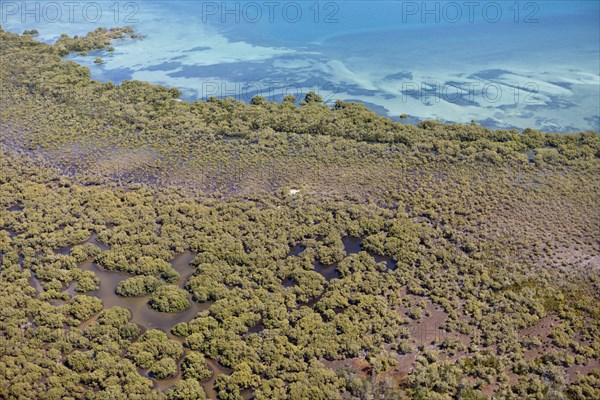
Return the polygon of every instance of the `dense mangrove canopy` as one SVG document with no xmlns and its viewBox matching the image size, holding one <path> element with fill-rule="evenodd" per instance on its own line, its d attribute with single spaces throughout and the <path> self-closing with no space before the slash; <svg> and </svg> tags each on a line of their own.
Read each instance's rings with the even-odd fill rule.
<svg viewBox="0 0 600 400">
<path fill-rule="evenodd" d="M 526 399 L 600 398 L 600 295 L 600 134 L 593 132 L 554 134 L 530 130 L 488 130 L 476 124 L 454 126 L 427 120 L 416 126 L 390 121 L 359 104 L 340 102 L 328 106 L 314 93 L 299 103 L 288 97 L 280 105 L 257 97 L 249 104 L 229 99 L 180 102 L 178 90 L 141 82 L 103 83 L 92 80 L 88 69 L 60 58 L 72 51 L 109 50 L 110 40 L 133 34 L 129 29 L 98 30 L 82 38 L 61 37 L 55 45 L 39 43 L 30 35 L 0 34 L 0 397 L 10 399 L 258 399 Z M 176 262 L 181 255 L 192 254 L 183 267 Z"/>
</svg>

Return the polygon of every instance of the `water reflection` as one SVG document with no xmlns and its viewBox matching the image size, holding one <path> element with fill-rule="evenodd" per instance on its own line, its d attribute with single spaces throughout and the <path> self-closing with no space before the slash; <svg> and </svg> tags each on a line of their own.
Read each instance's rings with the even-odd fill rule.
<svg viewBox="0 0 600 400">
<path fill-rule="evenodd" d="M 8 206 L 8 211 L 13 212 L 19 212 L 24 210 L 24 206 L 23 203 L 19 203 L 21 202 L 14 204 L 9 207 Z"/>
<path fill-rule="evenodd" d="M 383 256 L 362 248 L 363 239 L 359 237 L 346 236 L 342 238 L 343 246 L 347 257 L 353 254 L 357 254 L 361 252 L 366 252 L 374 259 L 376 263 L 385 263 L 385 268 L 383 271 L 388 272 L 397 268 L 397 261 L 388 256 Z M 313 261 L 314 270 L 322 275 L 328 283 L 335 279 L 341 279 L 341 274 L 337 268 L 338 263 L 324 265 L 319 259 Z M 301 257 L 304 251 L 307 247 L 302 244 L 297 244 L 291 248 L 288 256 L 295 257 Z M 299 304 L 298 307 L 304 306 L 312 308 L 319 302 L 326 290 L 323 290 L 319 295 L 305 302 Z M 283 286 L 286 288 L 297 284 L 292 279 L 286 278 L 283 282 Z"/>
<path fill-rule="evenodd" d="M 132 321 L 140 326 L 143 332 L 150 329 L 159 329 L 165 331 L 170 338 L 181 342 L 184 338 L 174 336 L 170 331 L 172 327 L 181 322 L 188 322 L 195 318 L 199 312 L 207 310 L 214 302 L 199 303 L 192 301 L 192 296 L 188 292 L 189 307 L 179 313 L 164 313 L 153 310 L 148 304 L 151 295 L 135 297 L 121 297 L 116 294 L 117 285 L 122 281 L 133 276 L 123 272 L 106 270 L 90 259 L 83 262 L 78 266 L 83 270 L 93 272 L 98 279 L 100 284 L 98 290 L 84 293 L 101 299 L 105 309 L 117 306 L 128 309 L 132 315 Z M 180 277 L 175 284 L 183 288 L 187 280 L 196 272 L 190 263 L 197 255 L 190 251 L 186 251 L 176 256 L 171 262 L 171 266 L 179 273 Z M 213 372 L 211 376 L 200 382 L 209 399 L 217 399 L 217 394 L 213 386 L 219 374 L 231 374 L 230 369 L 224 367 L 214 360 L 207 359 L 207 365 Z M 158 380 L 151 377 L 148 370 L 137 369 L 141 375 L 153 380 L 155 388 L 162 391 L 166 390 L 182 378 L 180 366 L 178 361 L 178 373 L 174 376 L 166 379 Z M 111 247 L 99 241 L 95 232 L 85 243 L 96 244 L 103 252 Z M 43 287 L 32 272 L 30 281 L 30 285 L 35 289 L 37 294 L 42 293 Z M 75 281 L 62 291 L 72 296 L 77 295 Z M 68 256 L 73 246 L 66 246 L 55 252 Z M 49 300 L 52 305 L 66 304 L 60 300 Z M 263 324 L 259 324 L 252 329 L 256 332 L 260 332 Z M 243 398 L 251 398 L 251 391 L 246 391 Z"/>
<path fill-rule="evenodd" d="M 327 282 L 331 281 L 333 279 L 337 279 L 341 278 L 341 274 L 337 269 L 337 264 L 328 265 L 324 265 L 317 260 L 313 263 L 315 271 L 321 274 L 325 278 Z"/>
<path fill-rule="evenodd" d="M 132 313 L 132 321 L 146 329 L 160 329 L 171 335 L 169 331 L 176 324 L 182 322 L 188 322 L 195 318 L 197 313 L 208 309 L 213 303 L 201 303 L 193 302 L 191 298 L 191 294 L 187 294 L 190 302 L 190 306 L 181 312 L 175 313 L 162 313 L 154 310 L 148 304 L 151 295 L 136 297 L 124 297 L 118 296 L 115 292 L 118 283 L 130 277 L 127 273 L 105 270 L 92 261 L 86 261 L 79 266 L 84 270 L 94 272 L 100 281 L 100 289 L 85 294 L 97 297 L 102 299 L 104 308 L 108 308 L 116 306 L 126 308 Z M 182 286 L 187 278 L 182 277 L 186 275 L 190 276 L 193 272 L 182 274 L 179 284 Z M 182 273 L 182 267 L 178 267 L 178 272 Z"/>
<path fill-rule="evenodd" d="M 94 245 L 98 247 L 103 251 L 110 249 L 110 246 L 98 241 L 97 238 L 97 234 L 93 232 L 91 236 L 86 242 Z"/>
<path fill-rule="evenodd" d="M 341 239 L 347 256 L 365 251 L 378 263 L 384 262 L 386 266 L 384 271 L 388 271 L 396 269 L 397 263 L 393 258 L 380 255 L 362 248 L 363 239 L 359 237 L 346 236 Z M 334 279 L 340 279 L 341 275 L 337 269 L 337 263 L 326 265 L 320 262 L 320 260 L 314 260 L 313 262 L 314 270 L 322 275 L 329 282 Z M 303 244 L 297 244 L 291 248 L 288 256 L 297 257 L 301 256 L 306 248 Z M 284 287 L 292 286 L 293 282 L 289 279 L 285 279 L 283 283 Z"/>
<path fill-rule="evenodd" d="M 222 374 L 227 375 L 231 374 L 232 370 L 227 368 L 226 368 L 214 360 L 210 359 L 206 359 L 206 363 L 208 367 L 212 372 L 211 376 L 200 381 L 199 382 L 203 388 L 206 394 L 208 399 L 217 399 L 217 393 L 214 387 L 217 377 Z M 182 379 L 181 366 L 180 368 L 181 362 L 187 353 L 187 350 L 177 362 L 178 367 L 178 371 L 176 375 L 162 380 L 153 379 L 148 369 L 137 369 L 139 374 L 154 381 L 154 389 L 162 391 L 166 391 L 180 380 Z"/>
<path fill-rule="evenodd" d="M 356 254 L 362 251 L 366 251 L 371 257 L 373 257 L 376 263 L 385 262 L 386 264 L 386 271 L 396 269 L 397 265 L 397 261 L 392 258 L 388 256 L 383 256 L 367 250 L 362 250 L 362 246 L 363 238 L 347 236 L 342 238 L 342 240 L 347 256 L 352 254 Z"/>
<path fill-rule="evenodd" d="M 181 322 L 190 322 L 199 312 L 209 309 L 213 302 L 197 303 L 192 300 L 192 296 L 188 292 L 189 307 L 178 313 L 164 313 L 156 311 L 148 305 L 150 295 L 135 297 L 126 297 L 118 296 L 115 291 L 120 282 L 132 276 L 124 272 L 106 270 L 90 259 L 83 262 L 78 266 L 83 270 L 93 272 L 101 284 L 98 290 L 88 292 L 84 294 L 100 298 L 103 302 L 104 309 L 116 306 L 128 309 L 132 315 L 132 321 L 140 326 L 143 330 L 154 329 L 160 329 L 166 332 L 171 337 L 181 341 L 181 338 L 177 338 L 170 333 L 170 329 L 175 325 Z M 172 267 L 179 273 L 180 277 L 175 284 L 183 288 L 187 280 L 196 272 L 189 262 L 197 255 L 190 251 L 186 251 L 175 257 L 171 262 Z M 98 246 L 102 251 L 109 250 L 109 246 L 97 240 L 97 236 L 94 232 L 86 242 Z M 63 291 L 73 297 L 78 294 L 75 289 L 77 283 L 73 282 Z M 43 290 L 36 277 L 32 273 L 31 286 L 35 288 L 37 293 Z M 73 246 L 66 246 L 56 252 L 68 256 Z M 51 304 L 56 305 L 65 304 L 60 300 L 50 300 Z"/>
</svg>

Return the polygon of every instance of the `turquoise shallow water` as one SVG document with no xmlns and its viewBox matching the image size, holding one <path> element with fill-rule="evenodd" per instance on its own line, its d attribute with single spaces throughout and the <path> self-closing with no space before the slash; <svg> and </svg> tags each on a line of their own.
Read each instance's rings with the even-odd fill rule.
<svg viewBox="0 0 600 400">
<path fill-rule="evenodd" d="M 463 122 L 474 120 L 491 127 L 532 127 L 553 131 L 600 130 L 600 7 L 597 1 L 408 2 L 404 1 L 256 1 L 230 2 L 185 1 L 171 2 L 149 1 L 119 2 L 2 2 L 0 20 L 4 29 L 16 32 L 34 28 L 40 31 L 39 39 L 52 43 L 62 32 L 81 35 L 100 26 L 133 26 L 146 37 L 142 40 L 129 40 L 117 43 L 114 54 L 100 52 L 71 58 L 90 67 L 94 79 L 119 81 L 138 79 L 180 88 L 185 99 L 191 100 L 213 96 L 230 96 L 247 101 L 256 93 L 278 102 L 287 92 L 301 97 L 309 90 L 317 91 L 328 101 L 339 99 L 363 102 L 379 113 L 393 117 L 406 113 L 415 118 Z M 105 64 L 94 65 L 96 55 L 105 58 Z"/>
</svg>

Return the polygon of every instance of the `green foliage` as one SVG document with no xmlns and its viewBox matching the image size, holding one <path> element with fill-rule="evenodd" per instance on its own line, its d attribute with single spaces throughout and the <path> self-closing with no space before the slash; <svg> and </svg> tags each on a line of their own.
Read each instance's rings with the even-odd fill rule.
<svg viewBox="0 0 600 400">
<path fill-rule="evenodd" d="M 251 105 L 264 106 L 268 104 L 267 100 L 263 97 L 261 96 L 255 96 L 251 99 L 250 103 Z"/>
<path fill-rule="evenodd" d="M 86 320 L 96 313 L 102 310 L 102 303 L 101 299 L 96 298 L 83 295 L 79 295 L 74 297 L 73 301 L 70 305 L 69 310 L 70 314 L 75 318 L 82 321 Z"/>
<path fill-rule="evenodd" d="M 157 330 L 149 330 L 141 336 L 137 342 L 131 344 L 127 352 L 127 356 L 140 368 L 149 369 L 151 373 L 159 379 L 162 379 L 168 376 L 176 373 L 177 367 L 174 360 L 179 359 L 183 353 L 183 350 L 180 343 L 169 339 L 164 332 Z"/>
<path fill-rule="evenodd" d="M 206 395 L 201 385 L 196 380 L 190 379 L 186 379 L 177 382 L 170 388 L 166 391 L 166 400 L 206 400 Z"/>
<path fill-rule="evenodd" d="M 98 290 L 100 284 L 98 279 L 93 272 L 89 271 L 77 271 L 73 277 L 77 284 L 75 288 L 75 292 L 88 292 Z"/>
<path fill-rule="evenodd" d="M 597 245 L 600 138 L 594 131 L 559 136 L 532 130 L 488 130 L 479 125 L 450 125 L 428 120 L 416 126 L 393 122 L 358 104 L 338 101 L 330 109 L 313 94 L 297 107 L 291 95 L 278 105 L 257 97 L 250 105 L 227 98 L 183 103 L 177 90 L 141 82 L 101 83 L 91 80 L 89 70 L 59 57 L 60 47 L 2 32 L 0 36 L 0 82 L 4 100 L 0 109 L 0 398 L 145 399 L 202 399 L 213 388 L 220 398 L 238 398 L 253 391 L 255 399 L 416 398 L 482 398 L 484 393 L 500 398 L 597 398 L 598 372 L 590 371 L 599 355 Z M 60 38 L 60 45 L 86 51 L 106 45 L 110 32 L 103 30 L 81 38 Z M 135 299 L 106 297 L 104 307 L 97 295 L 114 291 L 124 296 L 152 295 L 151 306 L 160 311 L 189 311 L 170 315 L 156 313 Z M 172 376 L 176 383 L 164 392 L 154 388 L 152 381 Z M 198 255 L 188 266 L 172 262 L 176 255 L 189 251 Z M 147 315 L 157 315 L 150 326 L 142 326 Z M 566 380 L 576 370 L 584 371 L 578 379 Z"/>
<path fill-rule="evenodd" d="M 64 56 L 72 52 L 86 53 L 87 51 L 105 49 L 113 39 L 123 38 L 127 35 L 133 38 L 134 37 L 133 29 L 127 27 L 123 28 L 112 28 L 108 30 L 102 27 L 98 27 L 95 31 L 89 33 L 84 37 L 80 37 L 76 36 L 71 38 L 64 34 L 60 36 L 60 37 L 53 46 L 54 48 L 60 56 Z"/>
<path fill-rule="evenodd" d="M 201 353 L 195 352 L 189 352 L 185 357 L 182 363 L 182 374 L 185 379 L 189 379 L 202 380 L 211 376 L 212 372 L 207 366 L 206 361 L 204 357 Z"/>
<path fill-rule="evenodd" d="M 176 363 L 172 358 L 164 357 L 157 361 L 152 364 L 149 371 L 152 377 L 158 379 L 164 379 L 171 376 L 175 375 L 177 372 L 177 367 Z"/>
<path fill-rule="evenodd" d="M 165 286 L 159 286 L 152 295 L 149 302 L 150 307 L 158 311 L 165 312 L 176 312 L 181 311 L 189 307 L 188 293 L 184 290 L 174 285 L 167 285 Z"/>
<path fill-rule="evenodd" d="M 164 284 L 161 280 L 151 276 L 137 276 L 128 278 L 120 282 L 117 286 L 116 293 L 121 296 L 128 297 L 143 296 L 155 291 Z"/>
<path fill-rule="evenodd" d="M 319 95 L 312 91 L 311 91 L 307 93 L 304 100 L 304 103 L 308 104 L 313 103 L 321 103 L 323 102 L 323 98 Z"/>
</svg>

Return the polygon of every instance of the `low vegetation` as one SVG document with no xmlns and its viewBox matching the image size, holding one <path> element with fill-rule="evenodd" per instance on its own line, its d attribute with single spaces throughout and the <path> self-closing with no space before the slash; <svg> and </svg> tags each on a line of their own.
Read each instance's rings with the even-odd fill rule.
<svg viewBox="0 0 600 400">
<path fill-rule="evenodd" d="M 88 69 L 60 58 L 66 52 L 107 48 L 111 38 L 133 32 L 118 29 L 92 32 L 85 40 L 61 38 L 55 45 L 42 44 L 29 37 L 0 32 L 0 324 L 0 398 L 87 399 L 326 399 L 415 398 L 419 399 L 546 398 L 592 399 L 600 397 L 599 263 L 600 259 L 600 135 L 594 131 L 561 135 L 530 130 L 489 130 L 477 125 L 447 125 L 428 120 L 416 126 L 393 122 L 353 103 L 338 102 L 329 107 L 313 93 L 300 104 L 289 97 L 279 105 L 256 97 L 249 105 L 230 99 L 180 102 L 177 90 L 134 81 L 118 85 L 91 80 Z M 131 310 L 117 306 L 108 308 L 93 294 L 104 282 L 83 266 L 93 263 L 107 273 L 128 274 L 114 288 L 121 297 L 148 296 L 158 319 L 202 304 L 203 310 L 165 331 L 137 324 Z M 197 254 L 190 264 L 194 274 L 183 278 L 169 262 L 187 250 Z"/>
</svg>

